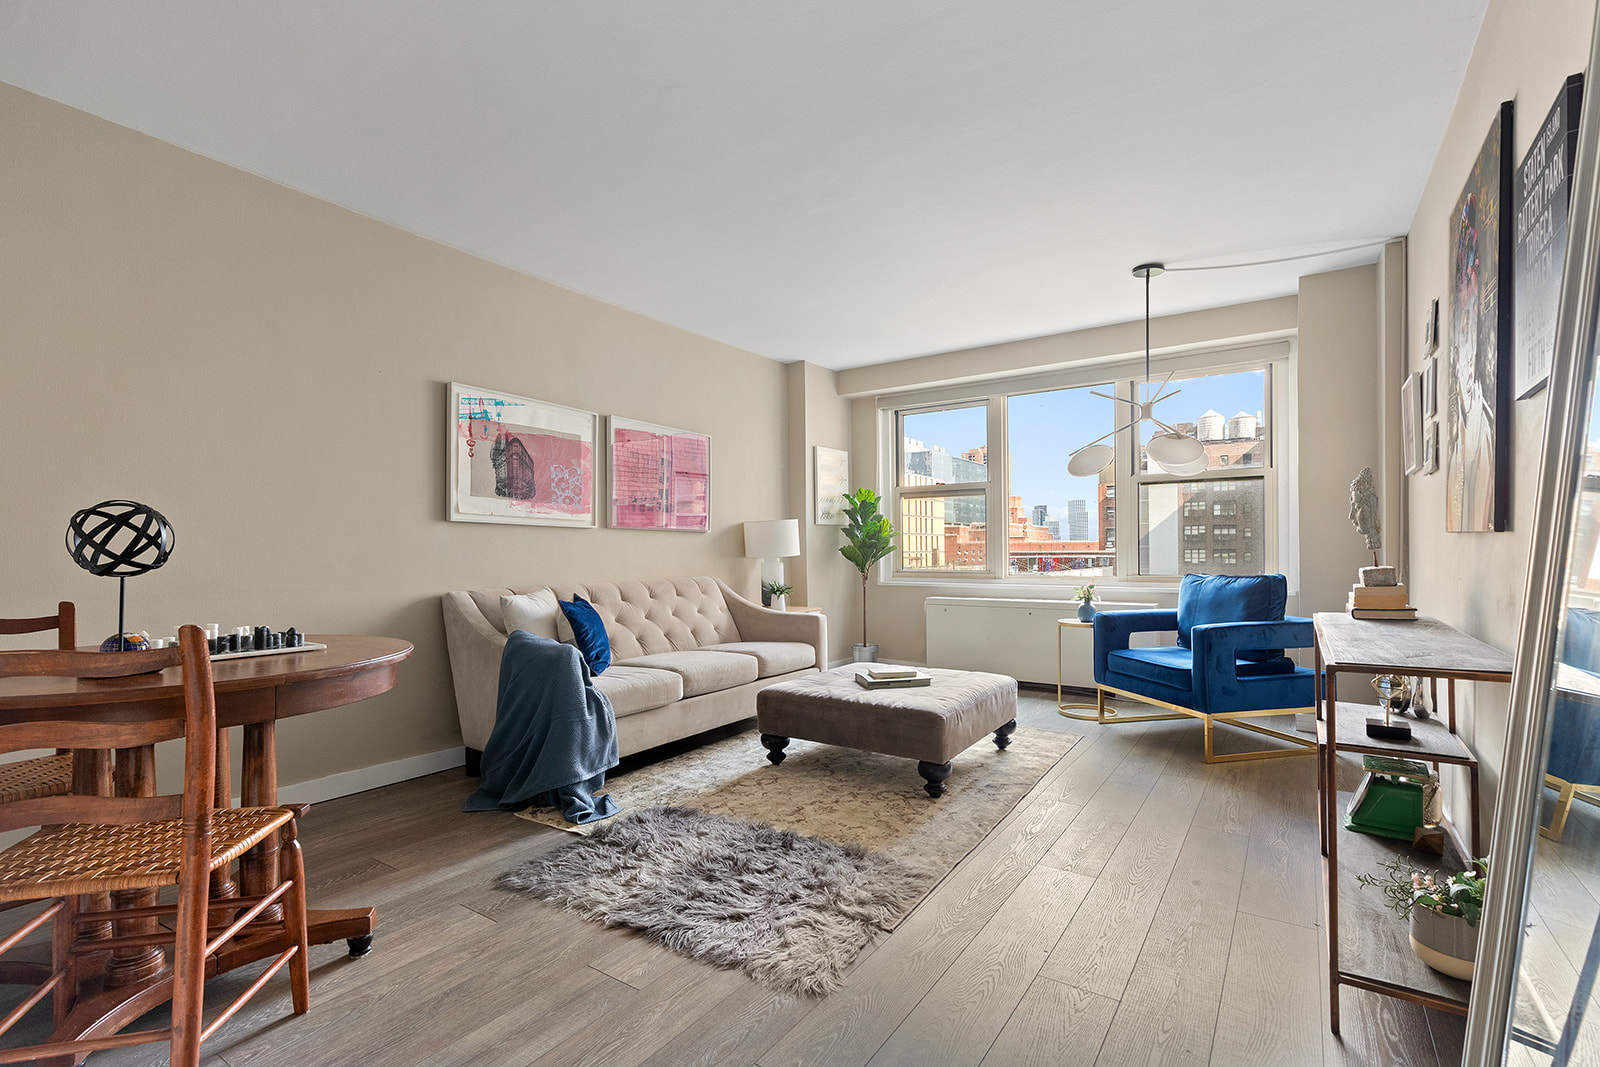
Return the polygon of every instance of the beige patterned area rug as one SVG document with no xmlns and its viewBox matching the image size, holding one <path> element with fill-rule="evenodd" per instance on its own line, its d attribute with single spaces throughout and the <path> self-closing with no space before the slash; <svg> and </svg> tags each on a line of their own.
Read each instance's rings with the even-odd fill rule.
<svg viewBox="0 0 1600 1067">
<path fill-rule="evenodd" d="M 935 800 L 925 794 L 915 761 L 799 740 L 791 741 L 781 766 L 771 766 L 754 730 L 613 778 L 606 789 L 626 811 L 671 805 L 762 822 L 780 829 L 881 852 L 947 873 L 1002 820 L 1080 738 L 1061 732 L 1019 726 L 1008 749 L 998 750 L 987 737 L 955 757 L 945 796 Z M 565 822 L 557 809 L 537 808 L 518 813 L 518 817 L 582 834 L 603 823 L 577 827 Z"/>
</svg>

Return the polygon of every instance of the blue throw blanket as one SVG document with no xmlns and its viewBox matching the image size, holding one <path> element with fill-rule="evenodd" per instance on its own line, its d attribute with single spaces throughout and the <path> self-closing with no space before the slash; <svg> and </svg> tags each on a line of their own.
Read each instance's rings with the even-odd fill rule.
<svg viewBox="0 0 1600 1067">
<path fill-rule="evenodd" d="M 464 812 L 539 806 L 558 807 L 569 822 L 585 823 L 608 817 L 622 810 L 608 795 L 596 799 L 592 793 L 604 784 L 605 772 L 618 764 L 614 714 L 608 699 L 591 685 L 589 667 L 576 647 L 521 631 L 512 631 L 504 648 L 500 669 L 496 723 L 482 753 L 480 788 L 463 803 Z"/>
</svg>

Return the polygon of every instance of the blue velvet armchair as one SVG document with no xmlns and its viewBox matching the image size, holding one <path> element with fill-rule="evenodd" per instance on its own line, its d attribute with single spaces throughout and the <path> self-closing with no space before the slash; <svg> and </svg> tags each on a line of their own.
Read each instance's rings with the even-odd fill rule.
<svg viewBox="0 0 1600 1067">
<path fill-rule="evenodd" d="M 1550 828 L 1541 827 L 1540 834 L 1555 841 L 1561 838 L 1575 793 L 1600 794 L 1600 611 L 1574 607 L 1567 610 L 1560 661 L 1562 665 L 1557 668 L 1555 700 L 1551 711 L 1549 756 L 1546 768 L 1546 786 L 1558 792 Z"/>
<path fill-rule="evenodd" d="M 1313 646 L 1314 632 L 1311 620 L 1285 616 L 1288 583 L 1282 574 L 1241 576 L 1185 575 L 1176 610 L 1099 613 L 1095 616 L 1094 664 L 1099 720 L 1104 723 L 1195 717 L 1204 721 L 1205 758 L 1208 763 L 1308 754 L 1316 750 L 1313 740 L 1244 721 L 1248 717 L 1313 710 L 1314 704 L 1314 671 L 1297 666 L 1284 650 Z M 1295 747 L 1222 754 L 1213 752 L 1212 725 L 1218 721 L 1293 743 Z M 1105 705 L 1107 694 L 1130 698 L 1170 710 L 1163 714 L 1129 716 Z M 1130 648 L 1134 633 L 1176 632 L 1175 646 Z"/>
</svg>

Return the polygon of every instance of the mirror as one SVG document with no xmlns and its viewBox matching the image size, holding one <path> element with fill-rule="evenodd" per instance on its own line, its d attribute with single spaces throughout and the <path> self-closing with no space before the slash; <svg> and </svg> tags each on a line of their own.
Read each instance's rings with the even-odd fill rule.
<svg viewBox="0 0 1600 1067">
<path fill-rule="evenodd" d="M 1530 554 L 1528 588 L 1515 667 L 1506 748 L 1490 852 L 1492 858 L 1463 1062 L 1556 1065 L 1600 1062 L 1600 999 L 1595 995 L 1600 965 L 1600 419 L 1595 419 L 1595 323 L 1600 304 L 1600 173 L 1600 111 L 1590 78 L 1584 88 L 1542 459 Z M 1594 73 L 1600 49 L 1598 18 L 1588 69 Z"/>
</svg>

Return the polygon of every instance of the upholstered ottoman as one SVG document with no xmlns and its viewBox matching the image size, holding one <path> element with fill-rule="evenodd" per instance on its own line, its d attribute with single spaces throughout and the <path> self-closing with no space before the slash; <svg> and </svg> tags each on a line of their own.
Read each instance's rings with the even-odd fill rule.
<svg viewBox="0 0 1600 1067">
<path fill-rule="evenodd" d="M 1017 681 L 1003 675 L 942 669 L 926 669 L 933 680 L 930 686 L 867 690 L 854 680 L 860 665 L 848 665 L 769 686 L 757 694 L 757 723 L 771 763 L 781 765 L 789 739 L 798 738 L 917 760 L 925 791 L 935 799 L 944 793 L 953 757 L 992 731 L 996 746 L 1005 749 L 1016 726 Z"/>
</svg>

